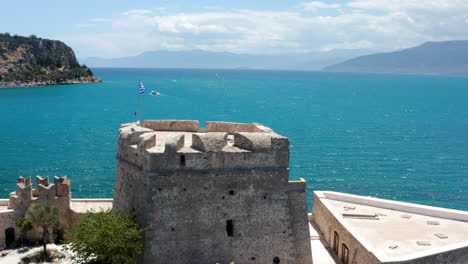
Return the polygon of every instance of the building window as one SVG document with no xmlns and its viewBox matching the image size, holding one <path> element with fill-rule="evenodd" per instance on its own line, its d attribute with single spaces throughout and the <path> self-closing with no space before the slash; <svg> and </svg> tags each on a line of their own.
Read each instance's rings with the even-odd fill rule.
<svg viewBox="0 0 468 264">
<path fill-rule="evenodd" d="M 186 162 L 185 155 L 181 155 L 180 158 L 180 164 L 181 166 L 185 166 L 186 164 Z"/>
<path fill-rule="evenodd" d="M 234 220 L 227 220 L 226 223 L 226 232 L 228 237 L 233 237 L 234 230 L 233 221 Z"/>
<path fill-rule="evenodd" d="M 333 248 L 333 250 L 338 256 L 339 240 L 339 235 L 335 230 L 334 232 Z"/>
<path fill-rule="evenodd" d="M 343 264 L 349 264 L 349 250 L 347 246 L 343 242 L 342 247 L 341 260 Z"/>
</svg>

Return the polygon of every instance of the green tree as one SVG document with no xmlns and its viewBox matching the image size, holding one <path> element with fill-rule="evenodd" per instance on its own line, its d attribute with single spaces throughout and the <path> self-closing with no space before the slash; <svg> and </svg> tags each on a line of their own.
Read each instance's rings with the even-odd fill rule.
<svg viewBox="0 0 468 264">
<path fill-rule="evenodd" d="M 37 39 L 37 36 L 34 34 L 32 34 L 28 37 L 32 39 Z"/>
<path fill-rule="evenodd" d="M 104 212 L 88 212 L 81 216 L 79 225 L 74 228 L 65 234 L 65 240 L 68 249 L 72 250 L 81 261 L 87 263 L 119 264 L 134 263 L 134 257 L 143 250 L 142 234 L 148 228 L 139 228 L 134 219 L 133 215 L 126 211 L 106 211 Z"/>
<path fill-rule="evenodd" d="M 4 33 L 0 33 L 0 37 L 6 38 L 10 38 L 11 37 L 10 33 L 6 32 Z"/>
<path fill-rule="evenodd" d="M 28 210 L 26 214 L 27 219 L 32 222 L 33 226 L 41 227 L 43 232 L 43 244 L 44 254 L 47 254 L 46 246 L 50 228 L 55 228 L 59 226 L 59 212 L 56 207 L 46 206 L 37 204 L 33 204 Z"/>
<path fill-rule="evenodd" d="M 16 224 L 20 230 L 21 236 L 21 245 L 23 248 L 24 244 L 24 238 L 27 232 L 28 232 L 33 229 L 32 222 L 26 218 L 19 218 Z"/>
</svg>

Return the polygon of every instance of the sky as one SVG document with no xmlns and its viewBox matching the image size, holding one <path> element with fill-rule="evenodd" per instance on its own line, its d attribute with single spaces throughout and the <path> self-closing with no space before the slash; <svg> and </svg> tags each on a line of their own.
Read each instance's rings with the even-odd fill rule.
<svg viewBox="0 0 468 264">
<path fill-rule="evenodd" d="M 75 1 L 53 0 L 32 0 L 14 1 L 0 0 L 2 8 L 0 18 L 0 32 L 22 35 L 35 34 L 40 37 L 61 40 L 73 48 L 79 58 L 97 57 L 112 58 L 137 55 L 145 51 L 160 50 L 190 50 L 197 49 L 209 51 L 257 54 L 277 54 L 313 52 L 323 52 L 335 49 L 363 49 L 383 51 L 390 51 L 419 45 L 427 41 L 438 41 L 468 39 L 468 0 L 332 0 L 328 1 L 286 0 L 196 0 L 191 1 L 175 0 L 85 0 Z"/>
</svg>

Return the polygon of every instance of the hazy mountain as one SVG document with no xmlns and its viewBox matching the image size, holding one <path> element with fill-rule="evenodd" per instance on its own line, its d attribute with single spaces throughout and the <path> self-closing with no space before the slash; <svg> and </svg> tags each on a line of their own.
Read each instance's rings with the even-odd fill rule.
<svg viewBox="0 0 468 264">
<path fill-rule="evenodd" d="M 360 55 L 373 53 L 369 50 L 334 50 L 327 52 L 308 53 L 300 54 L 272 55 L 263 55 L 241 54 L 226 52 L 211 52 L 199 50 L 183 51 L 149 51 L 136 56 L 109 59 L 97 58 L 89 58 L 81 61 L 89 67 L 108 67 L 131 68 L 199 68 L 236 69 L 240 68 L 261 69 L 279 69 L 302 70 L 319 70 L 328 65 L 341 62 Z"/>
<path fill-rule="evenodd" d="M 430 74 L 453 75 L 468 75 L 468 41 L 463 40 L 457 41 L 433 42 L 427 42 L 420 46 L 389 53 L 380 53 L 371 55 L 363 56 L 346 61 L 342 63 L 330 66 L 323 69 L 324 71 L 343 72 L 391 73 L 406 74 Z"/>
</svg>

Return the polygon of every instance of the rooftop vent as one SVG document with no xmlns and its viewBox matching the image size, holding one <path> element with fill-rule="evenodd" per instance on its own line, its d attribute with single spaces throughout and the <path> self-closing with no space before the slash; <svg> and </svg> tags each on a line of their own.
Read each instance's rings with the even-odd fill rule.
<svg viewBox="0 0 468 264">
<path fill-rule="evenodd" d="M 417 245 L 420 246 L 431 246 L 431 245 L 430 241 L 417 241 Z"/>
<path fill-rule="evenodd" d="M 379 220 L 379 219 L 376 214 L 358 214 L 344 213 L 342 214 L 343 218 L 359 219 L 372 220 Z"/>
<path fill-rule="evenodd" d="M 355 210 L 357 208 L 354 206 L 344 206 L 344 210 L 347 211 L 351 210 Z"/>
<path fill-rule="evenodd" d="M 394 244 L 390 245 L 389 246 L 390 249 L 394 249 L 398 248 L 398 245 Z"/>
<path fill-rule="evenodd" d="M 438 233 L 434 234 L 435 236 L 441 239 L 447 239 L 448 237 L 448 236 L 442 233 Z"/>
<path fill-rule="evenodd" d="M 427 221 L 427 224 L 430 225 L 440 225 L 440 222 L 436 221 Z"/>
</svg>

